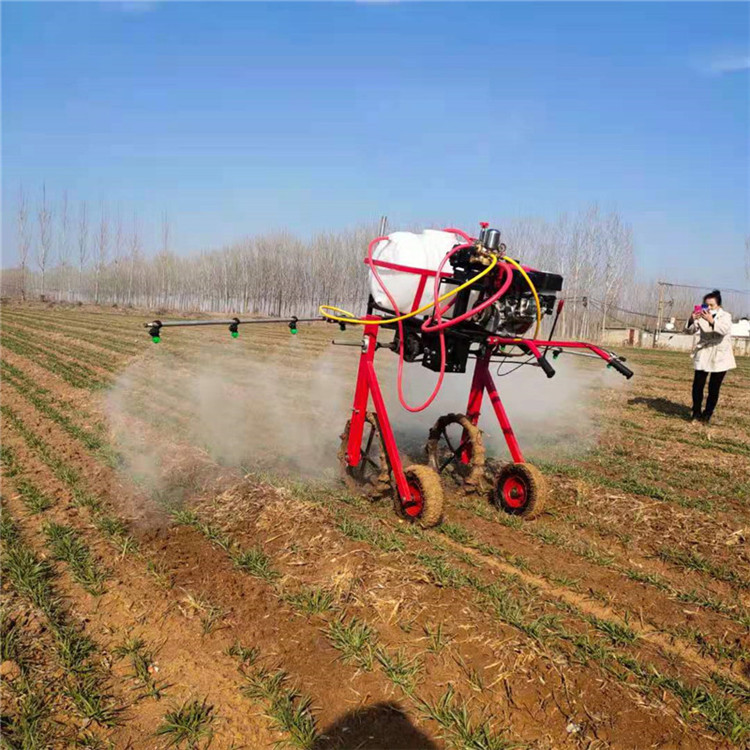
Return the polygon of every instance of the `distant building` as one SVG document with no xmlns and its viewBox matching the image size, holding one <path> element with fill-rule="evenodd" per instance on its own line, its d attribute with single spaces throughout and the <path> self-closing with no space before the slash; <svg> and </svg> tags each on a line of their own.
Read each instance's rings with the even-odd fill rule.
<svg viewBox="0 0 750 750">
<path fill-rule="evenodd" d="M 750 318 L 742 318 L 736 322 L 732 323 L 731 335 L 734 337 L 750 337 Z"/>
<path fill-rule="evenodd" d="M 602 343 L 618 346 L 627 345 L 641 347 L 644 343 L 644 333 L 643 329 L 635 327 L 608 327 L 604 332 Z"/>
</svg>

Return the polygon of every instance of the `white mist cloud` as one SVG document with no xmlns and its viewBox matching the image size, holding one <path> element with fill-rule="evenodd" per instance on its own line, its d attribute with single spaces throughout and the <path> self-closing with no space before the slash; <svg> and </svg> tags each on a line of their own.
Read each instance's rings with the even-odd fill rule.
<svg viewBox="0 0 750 750">
<path fill-rule="evenodd" d="M 332 479 L 337 478 L 340 437 L 351 410 L 358 360 L 358 349 L 333 347 L 311 353 L 291 339 L 276 342 L 266 352 L 214 342 L 172 353 L 168 348 L 151 350 L 122 373 L 106 396 L 105 406 L 114 442 L 124 460 L 122 471 L 148 494 L 159 492 L 176 499 L 219 484 L 238 468 L 269 470 L 303 478 Z M 601 365 L 561 357 L 555 364 L 558 375 L 549 381 L 538 368 L 524 367 L 509 377 L 495 379 L 522 448 L 530 460 L 561 460 L 595 445 L 598 429 L 594 414 L 600 389 L 627 386 L 624 380 Z M 404 411 L 396 396 L 396 356 L 384 352 L 377 357 L 377 370 L 395 434 L 405 462 L 422 462 L 429 430 L 441 414 L 465 411 L 472 374 L 447 374 L 440 395 L 427 410 L 414 414 Z M 404 385 L 408 403 L 418 404 L 431 392 L 438 375 L 415 364 L 405 366 Z M 509 460 L 508 449 L 487 398 L 480 423 L 489 457 Z"/>
</svg>

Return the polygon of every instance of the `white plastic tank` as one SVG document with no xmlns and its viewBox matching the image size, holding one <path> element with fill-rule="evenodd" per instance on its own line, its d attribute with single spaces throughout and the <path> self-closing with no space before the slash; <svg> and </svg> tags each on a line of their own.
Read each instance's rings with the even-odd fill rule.
<svg viewBox="0 0 750 750">
<path fill-rule="evenodd" d="M 446 254 L 458 243 L 463 241 L 452 233 L 428 229 L 421 233 L 403 232 L 393 232 L 373 249 L 373 259 L 409 267 L 436 271 Z M 421 278 L 420 274 L 403 272 L 377 266 L 377 271 L 401 312 L 411 311 Z M 370 270 L 370 291 L 376 303 L 391 310 L 392 304 Z M 420 307 L 434 301 L 434 276 L 428 278 L 419 303 Z M 442 271 L 452 271 L 448 262 Z"/>
</svg>

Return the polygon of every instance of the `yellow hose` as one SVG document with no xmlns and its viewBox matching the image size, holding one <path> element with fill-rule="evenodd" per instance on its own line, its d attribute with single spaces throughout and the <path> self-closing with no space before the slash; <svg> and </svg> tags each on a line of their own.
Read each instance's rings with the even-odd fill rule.
<svg viewBox="0 0 750 750">
<path fill-rule="evenodd" d="M 414 311 L 394 318 L 373 320 L 359 319 L 354 318 L 353 314 L 347 311 L 337 307 L 329 305 L 321 305 L 318 312 L 325 318 L 339 322 L 354 324 L 369 325 L 382 325 L 401 321 L 415 316 L 422 313 L 447 299 L 473 284 L 486 275 L 494 268 L 498 261 L 497 257 L 493 256 L 489 265 L 481 272 L 468 281 L 444 294 L 435 301 L 429 303 Z M 332 315 L 327 311 L 332 311 L 349 317 L 340 317 Z"/>
<path fill-rule="evenodd" d="M 535 328 L 534 338 L 535 340 L 538 336 L 541 325 L 542 314 L 540 300 L 536 288 L 528 275 L 518 262 L 507 256 L 503 256 L 503 260 L 508 262 L 518 270 L 529 286 L 534 297 L 537 313 L 536 327 Z"/>
</svg>

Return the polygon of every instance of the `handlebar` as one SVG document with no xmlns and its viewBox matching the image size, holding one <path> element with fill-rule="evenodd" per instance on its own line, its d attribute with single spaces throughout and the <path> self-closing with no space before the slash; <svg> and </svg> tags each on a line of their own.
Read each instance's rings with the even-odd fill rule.
<svg viewBox="0 0 750 750">
<path fill-rule="evenodd" d="M 538 363 L 547 376 L 548 378 L 552 378 L 557 373 L 545 356 L 542 356 L 537 359 Z"/>
<path fill-rule="evenodd" d="M 608 364 L 623 375 L 627 379 L 633 378 L 633 371 L 625 365 L 624 365 L 620 359 L 613 357 Z"/>
<path fill-rule="evenodd" d="M 540 350 L 540 346 L 552 349 L 554 358 L 566 349 L 586 349 L 594 354 L 584 356 L 595 356 L 603 360 L 627 379 L 632 378 L 634 374 L 632 370 L 623 364 L 623 360 L 611 351 L 607 351 L 595 345 L 586 342 L 542 340 L 504 337 L 492 337 L 488 339 L 488 345 L 509 345 L 528 350 L 536 359 L 537 363 L 549 379 L 555 375 L 555 370 Z M 575 354 L 578 352 L 569 352 Z"/>
</svg>

